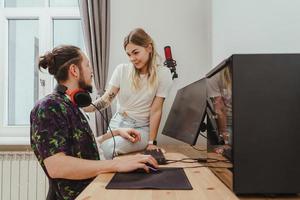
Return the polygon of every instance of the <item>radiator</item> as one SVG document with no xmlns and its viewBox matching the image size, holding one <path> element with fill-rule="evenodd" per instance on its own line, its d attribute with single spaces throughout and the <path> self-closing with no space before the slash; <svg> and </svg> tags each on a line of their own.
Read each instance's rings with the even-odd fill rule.
<svg viewBox="0 0 300 200">
<path fill-rule="evenodd" d="M 0 152 L 0 200 L 45 200 L 48 190 L 48 180 L 44 172 L 38 162 L 33 152 Z"/>
</svg>

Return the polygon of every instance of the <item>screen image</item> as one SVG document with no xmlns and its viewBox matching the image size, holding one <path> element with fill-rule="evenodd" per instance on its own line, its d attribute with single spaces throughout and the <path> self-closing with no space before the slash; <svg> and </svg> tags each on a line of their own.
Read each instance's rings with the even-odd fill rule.
<svg viewBox="0 0 300 200">
<path fill-rule="evenodd" d="M 222 154 L 226 157 L 231 160 L 231 152 L 232 140 L 233 136 L 232 132 L 232 72 L 231 68 L 227 65 L 222 65 L 222 68 L 207 78 L 207 99 L 208 103 L 207 112 L 207 139 L 208 149 L 209 149 L 216 153 Z"/>
</svg>

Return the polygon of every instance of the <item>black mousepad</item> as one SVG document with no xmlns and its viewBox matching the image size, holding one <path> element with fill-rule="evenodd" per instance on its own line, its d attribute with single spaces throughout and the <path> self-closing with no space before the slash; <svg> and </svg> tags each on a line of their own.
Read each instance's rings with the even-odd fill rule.
<svg viewBox="0 0 300 200">
<path fill-rule="evenodd" d="M 181 168 L 160 168 L 158 172 L 152 172 L 148 173 L 144 172 L 143 173 L 135 171 L 127 173 L 116 173 L 106 187 L 106 189 L 147 189 L 170 190 L 191 190 L 193 189 L 183 169 Z"/>
</svg>

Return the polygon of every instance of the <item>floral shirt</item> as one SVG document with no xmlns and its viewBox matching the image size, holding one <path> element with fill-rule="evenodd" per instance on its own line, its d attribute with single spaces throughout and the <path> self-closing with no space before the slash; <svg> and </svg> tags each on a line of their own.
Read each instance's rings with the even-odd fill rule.
<svg viewBox="0 0 300 200">
<path fill-rule="evenodd" d="M 62 152 L 69 156 L 92 160 L 100 160 L 96 142 L 87 120 L 78 107 L 74 106 L 68 98 L 68 97 L 60 93 L 54 92 L 36 103 L 35 107 L 31 110 L 30 120 L 31 128 L 30 132 L 31 136 L 31 146 L 38 160 L 48 177 L 48 174 L 44 164 L 45 159 L 57 153 Z M 54 199 L 75 199 L 80 193 L 93 179 L 81 180 L 53 179 L 49 178 L 49 189 L 48 197 L 51 194 Z"/>
</svg>

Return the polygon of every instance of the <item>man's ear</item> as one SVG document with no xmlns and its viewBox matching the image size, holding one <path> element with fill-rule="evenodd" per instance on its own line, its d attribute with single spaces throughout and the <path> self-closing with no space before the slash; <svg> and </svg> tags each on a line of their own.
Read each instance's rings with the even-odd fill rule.
<svg viewBox="0 0 300 200">
<path fill-rule="evenodd" d="M 73 64 L 71 64 L 69 68 L 69 72 L 73 77 L 78 78 L 79 76 L 79 67 L 78 69 L 77 65 Z"/>
</svg>

